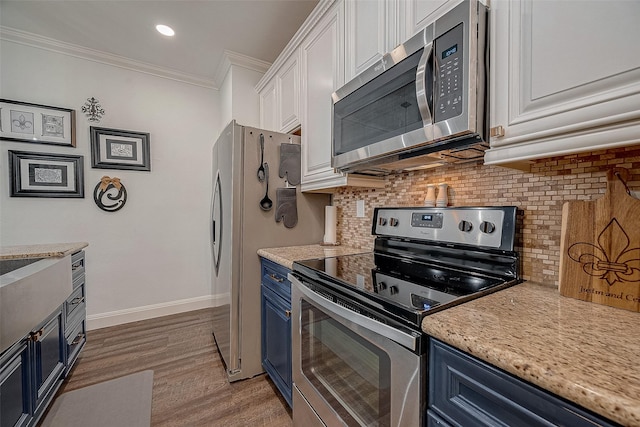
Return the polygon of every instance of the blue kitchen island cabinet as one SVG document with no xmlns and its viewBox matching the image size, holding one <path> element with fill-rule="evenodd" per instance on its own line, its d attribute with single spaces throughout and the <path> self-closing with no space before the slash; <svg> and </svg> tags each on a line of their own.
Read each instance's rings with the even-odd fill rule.
<svg viewBox="0 0 640 427">
<path fill-rule="evenodd" d="M 550 426 L 596 426 L 611 427 L 617 425 L 578 406 L 530 384 L 438 340 L 431 338 L 429 360 L 429 392 L 427 418 L 429 427 L 450 427 L 500 426 L 521 427 Z"/>
<path fill-rule="evenodd" d="M 73 366 L 86 341 L 85 334 L 86 313 L 84 295 L 85 289 L 84 250 L 71 255 L 73 290 L 71 295 L 51 314 L 21 339 L 13 344 L 0 355 L 0 427 L 33 427 L 37 424 L 51 402 L 66 376 Z"/>
<path fill-rule="evenodd" d="M 286 277 L 291 270 L 266 259 L 261 258 L 261 358 L 263 367 L 285 399 L 290 407 L 292 407 L 292 369 L 291 346 L 291 284 Z"/>
</svg>

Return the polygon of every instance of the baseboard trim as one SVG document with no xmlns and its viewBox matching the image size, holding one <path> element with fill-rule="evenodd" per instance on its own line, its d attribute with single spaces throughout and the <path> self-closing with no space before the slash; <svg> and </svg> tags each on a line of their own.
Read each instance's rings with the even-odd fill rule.
<svg viewBox="0 0 640 427">
<path fill-rule="evenodd" d="M 114 326 L 137 321 L 144 320 L 201 309 L 215 307 L 229 302 L 230 296 L 226 294 L 224 295 L 211 295 L 151 305 L 137 307 L 91 315 L 87 315 L 87 321 L 86 326 L 87 330 L 91 330 Z"/>
</svg>

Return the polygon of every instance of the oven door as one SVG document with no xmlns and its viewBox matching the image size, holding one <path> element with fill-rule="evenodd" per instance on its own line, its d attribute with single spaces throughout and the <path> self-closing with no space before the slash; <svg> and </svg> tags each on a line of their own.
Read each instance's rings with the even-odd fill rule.
<svg viewBox="0 0 640 427">
<path fill-rule="evenodd" d="M 292 285 L 292 332 L 294 393 L 298 401 L 294 404 L 293 417 L 294 425 L 306 425 L 310 422 L 309 415 L 315 413 L 324 424 L 332 426 L 419 426 L 423 424 L 422 419 L 426 381 L 425 366 L 426 356 L 417 354 L 407 348 L 417 348 L 417 338 L 354 312 L 330 301 L 311 290 L 294 275 L 289 275 Z"/>
</svg>

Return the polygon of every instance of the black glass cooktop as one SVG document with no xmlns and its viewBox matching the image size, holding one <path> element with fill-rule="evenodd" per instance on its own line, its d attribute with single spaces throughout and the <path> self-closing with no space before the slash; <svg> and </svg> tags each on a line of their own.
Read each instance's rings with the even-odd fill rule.
<svg viewBox="0 0 640 427">
<path fill-rule="evenodd" d="M 459 269 L 450 268 L 390 255 L 371 252 L 367 253 L 301 261 L 294 263 L 293 270 L 326 288 L 345 293 L 350 300 L 366 305 L 372 305 L 419 326 L 422 319 L 426 315 L 479 296 L 506 282 L 504 278 L 491 277 Z"/>
</svg>

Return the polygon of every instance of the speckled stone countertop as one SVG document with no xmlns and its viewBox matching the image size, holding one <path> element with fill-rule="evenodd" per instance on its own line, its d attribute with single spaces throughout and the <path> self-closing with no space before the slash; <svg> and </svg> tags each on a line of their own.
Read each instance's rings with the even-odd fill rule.
<svg viewBox="0 0 640 427">
<path fill-rule="evenodd" d="M 358 249 L 346 246 L 323 246 L 315 243 L 315 245 L 293 246 L 288 247 L 266 248 L 257 250 L 258 255 L 291 269 L 293 268 L 293 262 L 306 259 L 323 258 L 369 252 L 372 250 Z"/>
<path fill-rule="evenodd" d="M 427 317 L 422 322 L 424 332 L 514 375 L 625 426 L 640 426 L 640 371 L 637 366 L 640 359 L 640 341 L 637 336 L 640 325 L 640 313 L 618 309 L 561 296 L 557 288 L 526 282 Z"/>
<path fill-rule="evenodd" d="M 64 243 L 44 244 L 30 245 L 4 246 L 0 247 L 0 259 L 4 260 L 9 259 L 34 258 L 57 257 L 63 257 L 74 253 L 83 248 L 88 246 L 88 243 L 84 242 L 74 242 L 72 243 Z"/>
</svg>

